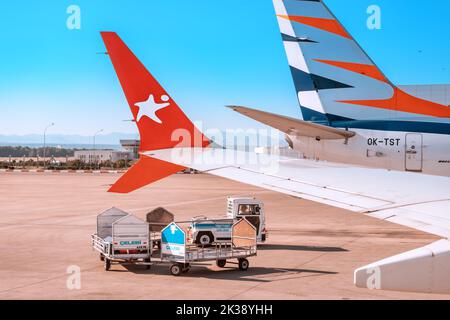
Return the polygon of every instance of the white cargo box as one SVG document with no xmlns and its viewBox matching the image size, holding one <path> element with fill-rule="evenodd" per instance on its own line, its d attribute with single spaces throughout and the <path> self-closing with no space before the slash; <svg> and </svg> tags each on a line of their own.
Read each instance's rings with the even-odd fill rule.
<svg viewBox="0 0 450 320">
<path fill-rule="evenodd" d="M 128 215 L 113 222 L 112 227 L 112 241 L 115 250 L 136 248 L 137 249 L 142 249 L 148 247 L 149 237 L 149 228 L 148 223 L 132 215 Z"/>
<path fill-rule="evenodd" d="M 94 249 L 100 253 L 100 258 L 105 261 L 105 269 L 109 270 L 112 262 L 133 262 L 137 261 L 150 262 L 152 247 L 149 235 L 149 224 L 142 220 L 119 209 L 113 207 L 103 212 L 97 216 L 97 234 L 92 234 L 92 245 Z"/>
</svg>

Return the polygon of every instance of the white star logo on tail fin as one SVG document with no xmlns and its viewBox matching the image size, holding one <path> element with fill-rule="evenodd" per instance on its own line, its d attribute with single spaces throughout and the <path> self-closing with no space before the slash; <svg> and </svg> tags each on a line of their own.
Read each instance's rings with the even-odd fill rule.
<svg viewBox="0 0 450 320">
<path fill-rule="evenodd" d="M 142 117 L 145 116 L 156 122 L 161 124 L 162 122 L 156 115 L 156 111 L 157 111 L 170 105 L 169 101 L 168 103 L 169 98 L 166 94 L 161 96 L 161 100 L 165 102 L 160 104 L 156 103 L 153 94 L 150 94 L 147 100 L 148 101 L 144 101 L 135 103 L 135 106 L 139 107 L 139 112 L 138 112 L 136 121 L 139 122 Z"/>
</svg>

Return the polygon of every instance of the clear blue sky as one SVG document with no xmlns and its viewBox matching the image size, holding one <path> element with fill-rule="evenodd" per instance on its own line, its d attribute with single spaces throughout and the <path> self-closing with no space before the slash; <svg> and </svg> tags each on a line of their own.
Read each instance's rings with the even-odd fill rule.
<svg viewBox="0 0 450 320">
<path fill-rule="evenodd" d="M 90 135 L 101 127 L 107 132 L 135 132 L 134 124 L 121 121 L 131 116 L 108 56 L 95 54 L 105 50 L 98 31 L 104 30 L 116 31 L 192 119 L 203 121 L 206 127 L 249 127 L 255 124 L 222 106 L 229 104 L 238 104 L 298 117 L 300 113 L 278 29 L 271 0 L 165 0 L 137 1 L 88 0 L 58 1 L 49 0 L 33 1 L 17 0 L 2 3 L 0 14 L 0 134 L 17 134 L 40 133 L 48 122 L 57 123 L 51 133 L 81 134 Z M 399 84 L 450 83 L 450 27 L 448 20 L 450 0 L 436 0 L 428 2 L 416 0 L 325 0 L 327 4 L 393 82 Z M 382 8 L 382 30 L 369 31 L 366 26 L 366 8 L 373 3 Z M 68 30 L 66 26 L 66 7 L 76 3 L 81 9 L 81 30 Z"/>
</svg>

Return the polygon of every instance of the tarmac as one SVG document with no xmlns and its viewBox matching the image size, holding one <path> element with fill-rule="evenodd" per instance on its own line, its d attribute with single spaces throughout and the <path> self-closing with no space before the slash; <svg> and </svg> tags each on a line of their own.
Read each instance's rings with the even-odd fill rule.
<svg viewBox="0 0 450 320">
<path fill-rule="evenodd" d="M 193 175 L 177 174 L 128 195 L 106 193 L 109 185 L 119 178 L 121 174 L 101 173 L 0 172 L 0 299 L 256 299 L 449 299 L 450 295 L 437 295 L 382 291 L 356 288 L 353 284 L 353 271 L 360 266 L 431 243 L 438 238 L 431 235 L 359 214 L 265 190 L 204 174 Z M 215 216 L 225 213 L 226 199 L 229 195 L 254 196 L 264 201 L 269 233 L 267 244 L 258 247 L 258 256 L 249 258 L 250 268 L 244 272 L 231 265 L 221 269 L 211 264 L 196 265 L 187 273 L 179 277 L 170 276 L 167 265 L 157 265 L 148 270 L 141 266 L 113 266 L 111 271 L 105 271 L 97 253 L 91 249 L 90 235 L 95 232 L 97 214 L 114 205 L 143 219 L 148 211 L 161 206 L 174 213 L 179 221 L 201 214 Z M 75 281 L 73 270 L 81 270 Z"/>
</svg>

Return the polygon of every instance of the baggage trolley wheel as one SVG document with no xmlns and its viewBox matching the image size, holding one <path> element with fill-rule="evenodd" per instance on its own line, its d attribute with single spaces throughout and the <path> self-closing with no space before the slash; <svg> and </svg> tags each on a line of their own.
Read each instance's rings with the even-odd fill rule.
<svg viewBox="0 0 450 320">
<path fill-rule="evenodd" d="M 104 260 L 104 269 L 107 271 L 109 271 L 111 267 L 111 260 L 105 257 Z"/>
<path fill-rule="evenodd" d="M 104 261 L 105 258 L 103 254 L 100 253 L 99 255 L 100 261 Z"/>
<path fill-rule="evenodd" d="M 145 265 L 146 269 L 146 270 L 150 270 L 151 269 L 151 265 Z M 149 259 L 145 259 L 144 262 L 149 263 L 151 262 L 151 259 L 147 258 Z"/>
<path fill-rule="evenodd" d="M 221 268 L 224 268 L 227 262 L 225 259 L 221 259 L 216 261 L 216 265 Z"/>
<path fill-rule="evenodd" d="M 187 273 L 190 269 L 191 268 L 190 264 L 185 264 L 182 271 L 183 273 Z"/>
<path fill-rule="evenodd" d="M 244 271 L 246 271 L 249 267 L 249 262 L 248 260 L 244 258 L 239 258 L 241 259 L 238 259 L 239 270 Z"/>
<path fill-rule="evenodd" d="M 182 265 L 179 263 L 175 263 L 171 265 L 169 269 L 171 274 L 175 276 L 179 276 L 182 273 L 183 269 Z"/>
</svg>

